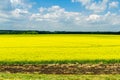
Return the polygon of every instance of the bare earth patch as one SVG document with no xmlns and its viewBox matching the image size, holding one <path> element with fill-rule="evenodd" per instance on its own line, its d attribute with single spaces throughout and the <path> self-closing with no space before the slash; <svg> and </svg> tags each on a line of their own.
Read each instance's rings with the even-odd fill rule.
<svg viewBox="0 0 120 80">
<path fill-rule="evenodd" d="M 4 72 L 17 73 L 32 73 L 47 74 L 120 74 L 120 64 L 48 64 L 46 65 L 0 65 L 0 72 Z"/>
</svg>

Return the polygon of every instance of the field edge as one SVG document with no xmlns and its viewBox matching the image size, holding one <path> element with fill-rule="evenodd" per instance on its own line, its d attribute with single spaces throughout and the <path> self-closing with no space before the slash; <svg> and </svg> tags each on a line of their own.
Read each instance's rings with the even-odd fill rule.
<svg viewBox="0 0 120 80">
<path fill-rule="evenodd" d="M 42 61 L 26 61 L 28 60 L 24 61 L 0 61 L 0 65 L 25 65 L 30 64 L 34 65 L 45 64 L 100 64 L 98 63 L 105 64 L 111 64 L 120 63 L 120 59 L 116 60 L 118 59 L 113 59 L 107 60 L 103 59 L 99 60 L 98 59 L 94 60 L 50 60 L 46 61 L 48 60 Z"/>
</svg>

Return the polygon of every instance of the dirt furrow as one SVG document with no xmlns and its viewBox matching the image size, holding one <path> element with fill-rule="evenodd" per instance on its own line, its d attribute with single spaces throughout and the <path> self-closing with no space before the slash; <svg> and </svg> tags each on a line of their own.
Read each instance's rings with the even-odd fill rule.
<svg viewBox="0 0 120 80">
<path fill-rule="evenodd" d="M 0 65 L 0 72 L 4 72 L 17 73 L 33 73 L 48 74 L 120 74 L 120 64 L 49 64 L 47 65 Z"/>
</svg>

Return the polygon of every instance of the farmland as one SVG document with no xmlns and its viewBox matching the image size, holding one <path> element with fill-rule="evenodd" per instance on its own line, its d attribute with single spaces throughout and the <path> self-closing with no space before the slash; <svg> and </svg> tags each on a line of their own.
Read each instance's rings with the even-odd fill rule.
<svg viewBox="0 0 120 80">
<path fill-rule="evenodd" d="M 40 35 L 0 35 L 0 64 L 25 64 L 29 63 L 30 64 L 37 64 L 42 63 L 40 64 L 51 63 L 73 63 L 80 62 L 80 63 L 84 62 L 88 63 L 87 62 L 95 63 L 93 62 L 104 62 L 109 63 L 120 62 L 120 35 L 90 35 L 84 34 L 86 35 L 75 34 L 77 35 L 71 34 L 45 34 L 47 35 L 44 34 Z"/>
<path fill-rule="evenodd" d="M 32 74 L 19 74 L 21 73 L 14 74 L 6 73 L 8 74 L 4 73 L 0 73 L 0 79 L 3 80 L 119 80 L 120 79 L 120 75 L 46 75 Z"/>
</svg>

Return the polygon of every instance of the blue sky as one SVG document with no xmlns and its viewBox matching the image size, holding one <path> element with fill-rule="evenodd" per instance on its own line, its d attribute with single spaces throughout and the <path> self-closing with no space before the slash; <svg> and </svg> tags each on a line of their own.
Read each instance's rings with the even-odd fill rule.
<svg viewBox="0 0 120 80">
<path fill-rule="evenodd" d="M 120 31 L 120 0 L 0 0 L 0 29 L 3 30 L 36 30 L 55 31 Z"/>
</svg>

